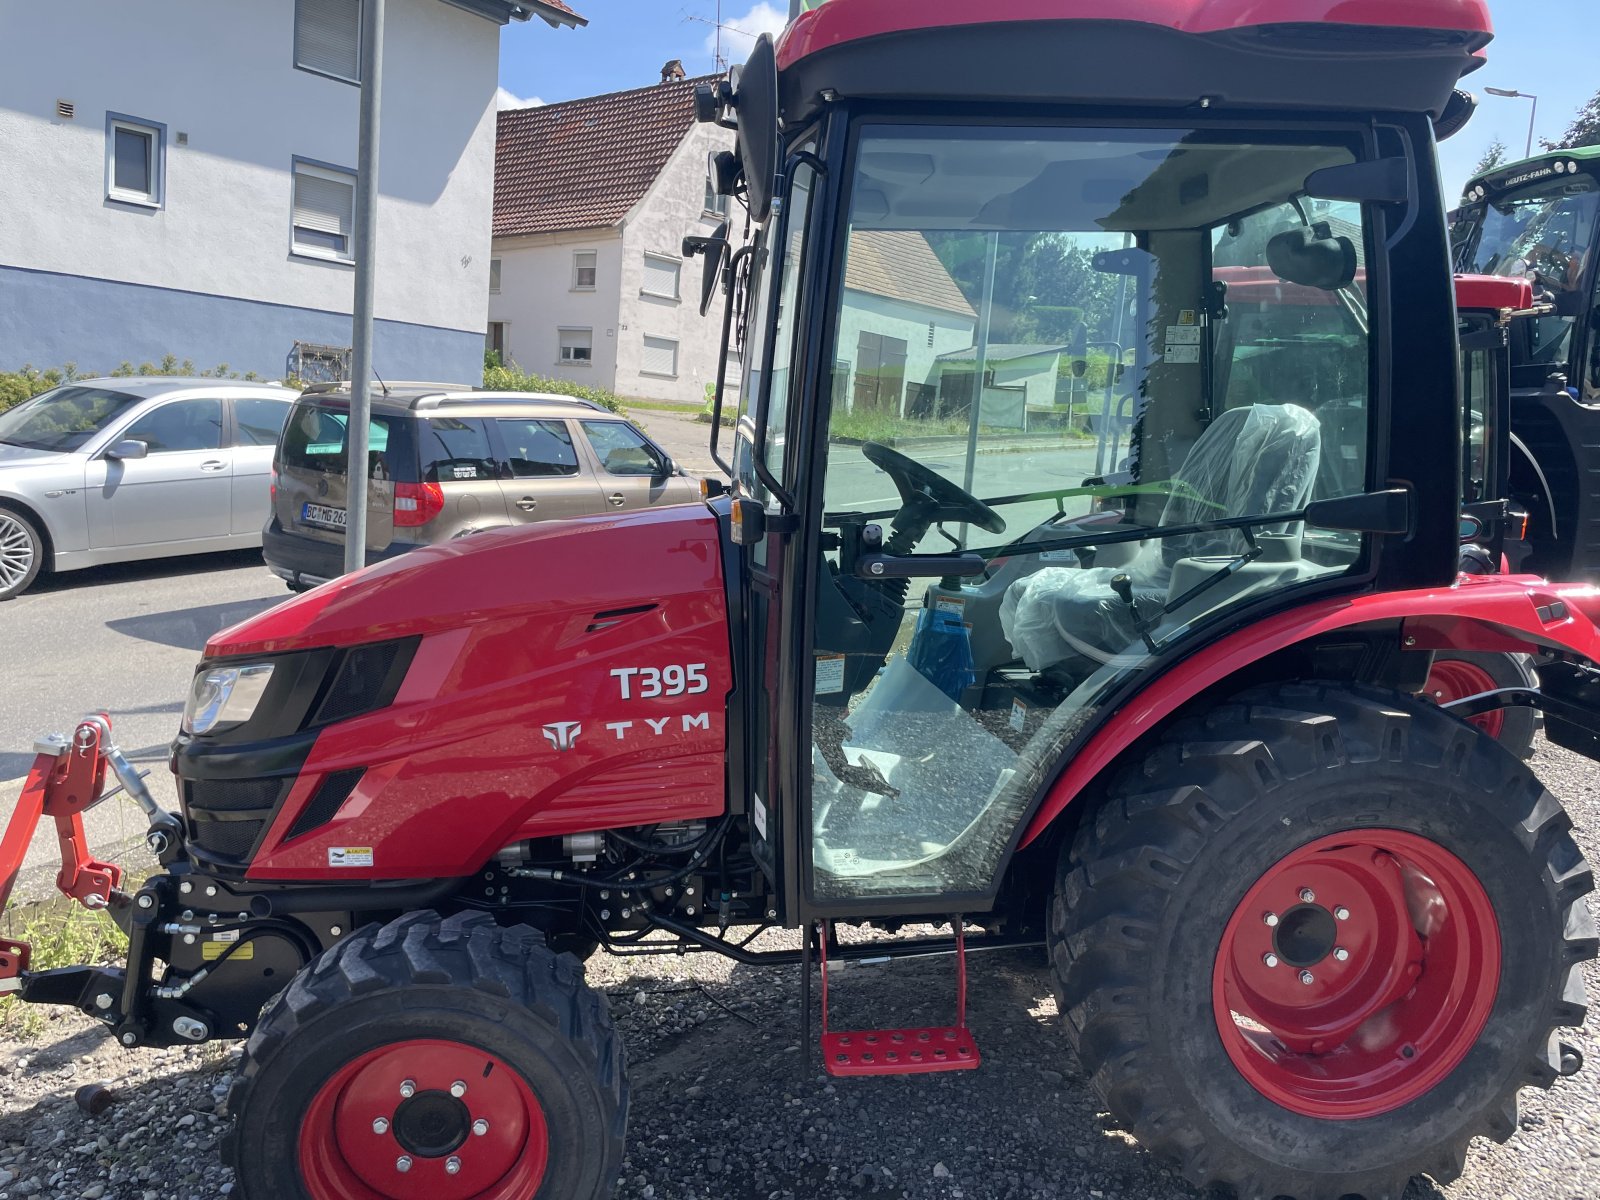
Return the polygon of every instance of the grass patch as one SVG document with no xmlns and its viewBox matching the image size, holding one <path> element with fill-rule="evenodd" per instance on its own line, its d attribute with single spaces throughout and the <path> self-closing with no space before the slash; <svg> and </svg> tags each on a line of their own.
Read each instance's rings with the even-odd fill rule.
<svg viewBox="0 0 1600 1200">
<path fill-rule="evenodd" d="M 0 919 L 0 934 L 9 939 L 28 942 L 32 949 L 30 970 L 37 971 L 82 964 L 100 964 L 116 961 L 125 954 L 126 943 L 122 933 L 106 913 L 87 910 L 76 903 L 61 900 L 32 905 L 9 907 Z M 13 996 L 0 998 L 0 1030 L 11 1037 L 32 1038 L 40 1035 L 53 1008 L 26 1004 Z"/>
<path fill-rule="evenodd" d="M 691 415 L 701 410 L 691 403 L 687 404 L 672 401 L 650 400 L 623 398 L 622 403 L 624 408 L 651 411 L 674 412 Z"/>
</svg>

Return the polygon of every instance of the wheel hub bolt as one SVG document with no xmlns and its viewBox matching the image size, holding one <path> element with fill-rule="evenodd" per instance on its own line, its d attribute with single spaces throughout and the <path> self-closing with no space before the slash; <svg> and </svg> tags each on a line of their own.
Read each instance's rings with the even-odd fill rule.
<svg viewBox="0 0 1600 1200">
<path fill-rule="evenodd" d="M 1344 962 L 1348 960 L 1350 956 L 1348 949 L 1341 947 L 1336 947 L 1333 952 L 1333 956 L 1337 961 Z"/>
<path fill-rule="evenodd" d="M 388 1119 L 380 1116 L 373 1121 L 372 1127 L 375 1134 L 382 1135 L 388 1132 L 390 1124 Z"/>
<path fill-rule="evenodd" d="M 395 1169 L 402 1173 L 408 1172 L 411 1168 L 413 1164 L 412 1158 L 407 1155 L 402 1155 L 396 1160 Z"/>
<path fill-rule="evenodd" d="M 1274 968 L 1280 963 L 1277 955 L 1273 953 L 1266 953 L 1263 958 L 1264 965 L 1269 968 Z"/>
<path fill-rule="evenodd" d="M 490 1126 L 486 1119 L 480 1118 L 475 1120 L 472 1126 L 472 1133 L 477 1136 L 485 1136 L 489 1131 Z"/>
<path fill-rule="evenodd" d="M 1305 903 L 1312 903 L 1315 899 L 1315 894 L 1313 890 L 1309 888 L 1302 888 L 1299 893 L 1300 900 Z"/>
<path fill-rule="evenodd" d="M 1280 919 L 1276 913 L 1272 912 L 1267 912 L 1263 917 L 1264 924 L 1270 928 L 1275 928 L 1279 923 Z"/>
<path fill-rule="evenodd" d="M 1338 920 L 1343 921 L 1348 920 L 1350 916 L 1350 911 L 1342 906 L 1334 908 L 1334 915 Z"/>
<path fill-rule="evenodd" d="M 447 1174 L 452 1175 L 458 1174 L 461 1169 L 461 1160 L 456 1156 L 450 1156 L 445 1163 L 445 1170 Z"/>
<path fill-rule="evenodd" d="M 1311 985 L 1314 981 L 1314 975 L 1308 970 L 1302 970 L 1299 974 L 1299 979 L 1302 984 L 1307 985 Z"/>
<path fill-rule="evenodd" d="M 458 1080 L 453 1083 L 450 1088 L 450 1092 L 451 1096 L 458 1099 L 466 1094 L 467 1088 L 465 1082 Z"/>
<path fill-rule="evenodd" d="M 416 1086 L 413 1080 L 407 1079 L 401 1083 L 399 1090 L 402 1098 L 409 1099 L 415 1094 Z"/>
</svg>

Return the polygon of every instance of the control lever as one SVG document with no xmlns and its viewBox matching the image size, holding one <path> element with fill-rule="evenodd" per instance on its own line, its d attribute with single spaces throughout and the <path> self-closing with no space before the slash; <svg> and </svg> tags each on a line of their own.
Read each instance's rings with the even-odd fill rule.
<svg viewBox="0 0 1600 1200">
<path fill-rule="evenodd" d="M 1149 626 L 1139 609 L 1133 591 L 1133 579 L 1126 573 L 1118 573 L 1111 578 L 1109 585 L 1118 598 L 1128 607 L 1135 629 L 1138 633 L 1152 654 L 1158 653 L 1158 649 L 1149 631 Z"/>
</svg>

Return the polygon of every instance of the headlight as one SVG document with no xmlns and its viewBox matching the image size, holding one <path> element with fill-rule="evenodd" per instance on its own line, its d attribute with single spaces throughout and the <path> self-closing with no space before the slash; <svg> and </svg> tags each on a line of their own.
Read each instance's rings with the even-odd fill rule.
<svg viewBox="0 0 1600 1200">
<path fill-rule="evenodd" d="M 256 664 L 236 667 L 214 667 L 196 674 L 186 705 L 182 725 L 184 732 L 203 735 L 222 724 L 235 724 L 248 720 L 254 712 L 265 690 L 274 669 L 272 664 Z"/>
</svg>

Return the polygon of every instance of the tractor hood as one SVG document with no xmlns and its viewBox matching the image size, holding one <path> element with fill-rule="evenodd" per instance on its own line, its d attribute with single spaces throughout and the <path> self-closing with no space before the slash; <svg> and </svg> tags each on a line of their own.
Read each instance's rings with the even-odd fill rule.
<svg viewBox="0 0 1600 1200">
<path fill-rule="evenodd" d="M 586 626 L 605 613 L 659 603 L 670 597 L 701 593 L 722 605 L 722 576 L 717 518 L 705 505 L 697 503 L 622 514 L 560 521 L 488 531 L 423 548 L 324 585 L 215 635 L 206 645 L 206 659 L 287 652 L 320 647 L 341 647 L 492 623 L 514 627 L 522 622 L 579 619 Z"/>
</svg>

